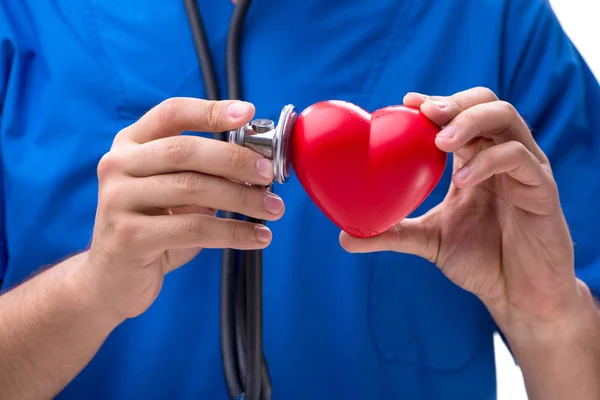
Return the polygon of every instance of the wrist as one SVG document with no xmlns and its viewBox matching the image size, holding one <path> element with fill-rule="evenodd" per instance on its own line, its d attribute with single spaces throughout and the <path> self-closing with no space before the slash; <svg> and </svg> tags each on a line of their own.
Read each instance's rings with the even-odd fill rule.
<svg viewBox="0 0 600 400">
<path fill-rule="evenodd" d="M 67 282 L 67 293 L 74 301 L 83 314 L 87 316 L 91 322 L 103 328 L 112 330 L 125 320 L 118 313 L 113 310 L 109 297 L 103 287 L 101 279 L 96 275 L 90 265 L 88 257 L 88 251 L 79 254 L 68 260 L 73 264 L 68 269 L 66 280 Z"/>
<path fill-rule="evenodd" d="M 512 318 L 513 324 L 500 326 L 505 334 L 509 346 L 521 369 L 529 397 L 533 399 L 599 399 L 600 389 L 596 375 L 600 368 L 600 311 L 589 290 L 583 283 L 578 281 L 577 296 L 572 300 L 573 306 L 559 318 L 545 319 L 541 321 L 534 318 Z"/>
<path fill-rule="evenodd" d="M 500 328 L 513 350 L 524 348 L 531 350 L 538 349 L 548 351 L 566 345 L 570 346 L 574 343 L 583 341 L 588 343 L 595 342 L 594 338 L 600 334 L 600 310 L 589 289 L 584 283 L 578 280 L 576 289 L 572 298 L 567 302 L 569 306 L 552 318 L 542 319 L 531 316 L 516 310 L 506 313 L 502 317 L 492 314 L 497 321 Z"/>
</svg>

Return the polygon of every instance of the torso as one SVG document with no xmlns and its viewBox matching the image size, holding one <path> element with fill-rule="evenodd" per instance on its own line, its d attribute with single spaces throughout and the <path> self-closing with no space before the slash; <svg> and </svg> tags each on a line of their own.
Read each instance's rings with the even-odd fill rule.
<svg viewBox="0 0 600 400">
<path fill-rule="evenodd" d="M 19 29 L 36 28 L 27 32 L 19 62 L 11 76 L 0 125 L 8 260 L 3 285 L 10 288 L 41 266 L 51 264 L 88 246 L 95 216 L 97 182 L 96 163 L 109 148 L 115 134 L 163 99 L 174 96 L 205 96 L 182 1 L 32 1 L 17 4 Z M 274 189 L 287 203 L 283 220 L 270 224 L 275 237 L 264 258 L 265 348 L 273 383 L 274 399 L 397 398 L 482 400 L 494 398 L 493 322 L 479 300 L 453 285 L 432 265 L 415 257 L 389 253 L 353 256 L 344 252 L 338 242 L 339 231 L 312 203 L 295 179 Z M 244 97 L 255 104 L 258 116 L 276 120 L 282 107 L 290 102 L 300 110 L 320 100 L 337 99 L 353 102 L 368 110 L 399 103 L 407 91 L 445 95 L 482 84 L 501 92 L 496 45 L 501 35 L 501 2 L 473 1 L 459 7 L 451 0 L 432 5 L 401 1 L 331 1 L 329 6 L 318 0 L 296 1 L 254 0 L 248 17 L 242 50 Z M 220 252 L 203 251 L 194 261 L 168 276 L 158 299 L 147 313 L 118 327 L 90 364 L 57 399 L 226 399 L 221 367 L 218 329 Z M 232 6 L 226 1 L 200 0 L 223 95 L 225 91 L 224 60 L 227 26 Z M 424 211 L 442 200 L 449 182 L 447 174 L 416 214 Z"/>
</svg>

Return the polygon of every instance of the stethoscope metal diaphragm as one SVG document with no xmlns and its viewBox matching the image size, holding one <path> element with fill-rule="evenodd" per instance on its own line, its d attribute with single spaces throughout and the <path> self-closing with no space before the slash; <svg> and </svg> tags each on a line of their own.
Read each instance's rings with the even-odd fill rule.
<svg viewBox="0 0 600 400">
<path fill-rule="evenodd" d="M 274 180 L 278 183 L 282 184 L 288 181 L 292 173 L 292 168 L 290 152 L 291 137 L 293 129 L 298 117 L 298 115 L 293 105 L 286 105 L 281 112 L 277 126 L 271 119 L 256 119 L 244 126 L 230 132 L 229 138 L 229 142 L 246 147 L 273 161 L 274 167 Z"/>
</svg>

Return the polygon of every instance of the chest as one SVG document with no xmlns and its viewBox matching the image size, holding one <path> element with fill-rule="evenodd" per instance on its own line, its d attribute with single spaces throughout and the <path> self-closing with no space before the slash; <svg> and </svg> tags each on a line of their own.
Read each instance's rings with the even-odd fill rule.
<svg viewBox="0 0 600 400">
<path fill-rule="evenodd" d="M 88 245 L 93 228 L 97 197 L 96 164 L 110 148 L 115 134 L 162 100 L 176 96 L 205 97 L 205 93 L 187 17 L 181 1 L 121 0 L 55 1 L 22 2 L 27 11 L 23 26 L 34 26 L 21 49 L 11 75 L 0 130 L 8 268 L 3 278 L 6 287 L 20 281 L 39 266 L 53 263 Z M 243 98 L 256 104 L 257 116 L 276 120 L 283 106 L 292 103 L 300 110 L 320 100 L 347 100 L 370 110 L 400 102 L 407 91 L 446 95 L 476 85 L 498 87 L 498 54 L 475 45 L 498 39 L 496 22 L 470 18 L 450 0 L 428 7 L 421 2 L 394 0 L 314 0 L 298 1 L 254 0 L 246 21 L 241 49 Z M 462 294 L 425 263 L 388 254 L 371 258 L 353 257 L 343 252 L 337 242 L 338 231 L 311 202 L 295 179 L 275 190 L 286 200 L 286 220 L 272 226 L 276 239 L 265 256 L 265 303 L 269 305 L 266 331 L 276 334 L 270 341 L 283 364 L 301 366 L 311 352 L 299 352 L 293 359 L 287 350 L 302 340 L 313 350 L 324 343 L 344 354 L 342 337 L 356 331 L 350 349 L 373 344 L 372 354 L 381 354 L 391 365 L 401 360 L 426 363 L 459 370 L 478 345 L 480 306 Z M 183 270 L 163 291 L 160 302 L 182 304 L 192 294 L 197 297 L 189 318 L 179 322 L 195 320 L 200 304 L 211 313 L 217 311 L 219 255 L 205 252 L 195 266 Z M 226 95 L 225 62 L 228 23 L 233 9 L 228 0 L 199 0 L 222 97 Z M 433 342 L 449 348 L 448 341 L 459 337 L 470 350 L 444 359 L 446 352 L 424 346 L 425 339 L 404 330 L 405 325 L 431 326 L 431 319 L 456 317 L 469 314 L 469 335 L 464 334 L 466 323 L 452 331 L 434 332 Z M 422 208 L 432 207 L 445 194 L 448 174 Z M 149 315 L 148 326 L 166 317 L 159 312 L 158 318 Z M 437 295 L 433 297 L 418 294 L 423 286 Z M 473 6 L 498 2 L 472 0 Z M 340 368 L 333 357 L 329 371 Z M 307 334 L 311 322 L 320 327 Z M 447 312 L 451 297 L 454 312 Z M 407 311 L 399 316 L 400 305 Z"/>
<path fill-rule="evenodd" d="M 255 103 L 259 114 L 274 118 L 283 104 L 293 103 L 301 109 L 319 100 L 334 99 L 353 101 L 366 108 L 400 102 L 406 91 L 423 90 L 429 93 L 447 94 L 478 83 L 493 86 L 499 58 L 492 49 L 498 40 L 499 20 L 486 17 L 475 19 L 447 0 L 428 6 L 402 0 L 384 0 L 376 2 L 361 0 L 296 1 L 254 0 L 245 19 L 240 53 L 243 97 Z M 86 113 L 68 116 L 70 121 L 97 119 L 101 125 L 107 120 L 120 120 L 121 125 L 130 122 L 167 97 L 178 96 L 205 97 L 201 74 L 188 19 L 182 1 L 123 0 L 74 2 L 67 0 L 55 0 L 42 3 L 32 2 L 24 6 L 29 17 L 22 23 L 36 26 L 34 32 L 24 35 L 29 59 L 16 84 L 28 87 L 18 95 L 38 110 L 49 112 L 38 116 L 47 124 L 53 115 L 65 126 L 65 116 L 55 109 L 59 104 L 65 112 L 72 111 L 75 103 L 85 102 Z M 199 0 L 198 4 L 209 44 L 221 95 L 226 98 L 227 88 L 225 73 L 228 28 L 234 7 L 229 0 Z"/>
<path fill-rule="evenodd" d="M 29 266 L 47 264 L 87 245 L 94 221 L 97 188 L 96 164 L 109 149 L 115 134 L 162 100 L 176 96 L 205 97 L 197 56 L 184 7 L 180 1 L 123 0 L 74 2 L 66 0 L 23 2 L 23 26 L 36 26 L 21 38 L 23 42 L 13 67 L 0 126 L 6 217 L 6 238 L 13 260 L 22 255 Z M 471 34 L 487 23 L 486 35 L 493 39 L 496 24 L 463 16 L 449 1 L 427 8 L 413 2 L 386 0 L 373 3 L 362 0 L 296 1 L 254 0 L 246 19 L 240 55 L 243 98 L 255 104 L 258 117 L 277 120 L 282 106 L 292 103 L 300 110 L 318 101 L 335 99 L 353 102 L 368 110 L 399 103 L 407 91 L 435 94 L 448 94 L 477 85 L 497 86 L 498 54 L 481 50 L 475 56 L 469 51 L 471 42 L 486 42 L 485 37 Z M 199 8 L 204 22 L 221 95 L 226 97 L 227 85 L 225 74 L 227 31 L 233 8 L 229 1 L 199 0 Z M 279 190 L 281 194 L 313 210 L 298 184 L 294 182 Z M 45 245 L 38 259 L 31 260 L 29 251 L 32 239 Z"/>
</svg>

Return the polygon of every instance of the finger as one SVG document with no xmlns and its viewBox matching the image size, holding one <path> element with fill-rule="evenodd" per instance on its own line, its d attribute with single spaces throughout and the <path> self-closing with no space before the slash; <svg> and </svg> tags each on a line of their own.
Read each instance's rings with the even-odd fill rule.
<svg viewBox="0 0 600 400">
<path fill-rule="evenodd" d="M 520 142 L 542 162 L 547 162 L 546 157 L 536 143 L 527 125 L 513 106 L 506 102 L 496 101 L 477 105 L 463 112 L 451 121 L 436 137 L 436 144 L 442 151 L 455 152 L 474 139 L 481 137 L 492 140 L 498 144 L 514 140 Z"/>
<path fill-rule="evenodd" d="M 469 160 L 465 165 L 454 174 L 453 178 L 457 186 L 462 187 L 472 187 L 486 180 L 495 175 L 506 174 L 525 185 L 536 187 L 546 184 L 548 177 L 545 172 L 540 163 L 526 147 L 522 143 L 515 141 L 511 141 L 502 144 L 496 145 L 482 151 Z"/>
<path fill-rule="evenodd" d="M 377 236 L 369 238 L 360 238 L 354 237 L 345 232 L 341 232 L 339 241 L 342 247 L 347 251 L 353 253 L 364 253 L 384 251 L 392 251 L 416 255 L 435 263 L 437 257 L 439 246 L 439 235 L 435 234 L 434 224 L 430 223 L 427 220 L 433 221 L 433 214 L 413 219 L 405 219 L 387 231 Z"/>
<path fill-rule="evenodd" d="M 171 173 L 138 179 L 133 179 L 129 190 L 131 194 L 125 208 L 132 209 L 177 208 L 192 205 L 233 212 L 263 220 L 268 220 L 272 221 L 281 218 L 284 212 L 284 203 L 280 197 L 261 188 L 252 186 L 213 176 L 200 174 L 192 172 Z"/>
<path fill-rule="evenodd" d="M 459 149 L 454 152 L 454 161 L 462 165 L 476 154 L 485 149 L 495 145 L 495 144 L 492 140 L 483 138 L 478 138 L 469 142 Z"/>
<path fill-rule="evenodd" d="M 548 205 L 547 199 L 554 198 L 558 204 L 558 197 L 556 193 L 556 188 L 551 176 L 545 170 L 539 161 L 521 142 L 512 141 L 493 146 L 477 154 L 452 176 L 454 184 L 460 188 L 474 187 L 493 176 L 505 174 L 520 184 L 517 188 L 513 185 L 504 188 L 512 202 L 518 201 L 517 206 L 533 213 L 545 213 L 546 210 L 540 209 L 540 205 L 544 207 Z M 545 199 L 543 205 L 531 200 L 541 200 Z M 519 190 L 524 187 L 529 191 Z"/>
<path fill-rule="evenodd" d="M 259 185 L 266 185 L 272 182 L 274 175 L 273 162 L 255 152 L 242 146 L 201 137 L 187 136 L 178 136 L 160 139 L 138 146 L 124 150 L 121 155 L 124 172 L 132 176 L 139 177 L 182 171 L 193 171 L 227 178 Z"/>
<path fill-rule="evenodd" d="M 424 94 L 413 92 L 408 92 L 404 97 L 403 101 L 403 105 L 409 107 L 413 107 L 417 108 L 421 106 L 426 100 L 430 98 L 429 96 Z"/>
<path fill-rule="evenodd" d="M 268 246 L 272 239 L 272 233 L 266 226 L 243 221 L 219 218 L 212 216 L 197 214 L 180 215 L 142 216 L 130 223 L 130 227 L 122 232 L 129 235 L 129 240 L 159 250 L 195 248 L 228 248 L 242 250 L 262 249 Z"/>
<path fill-rule="evenodd" d="M 254 107 L 251 103 L 236 101 L 211 101 L 194 98 L 171 98 L 164 101 L 150 110 L 135 123 L 122 130 L 115 139 L 116 144 L 126 141 L 140 144 L 165 137 L 179 135 L 184 131 L 203 132 L 218 132 L 231 130 L 239 127 L 249 122 L 254 113 Z"/>
<path fill-rule="evenodd" d="M 439 126 L 445 126 L 457 116 L 464 111 L 479 104 L 489 103 L 498 100 L 497 96 L 489 89 L 480 87 L 475 88 L 460 92 L 448 97 L 441 97 L 437 96 L 431 97 L 420 106 L 422 113 Z"/>
</svg>

